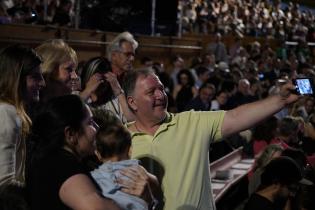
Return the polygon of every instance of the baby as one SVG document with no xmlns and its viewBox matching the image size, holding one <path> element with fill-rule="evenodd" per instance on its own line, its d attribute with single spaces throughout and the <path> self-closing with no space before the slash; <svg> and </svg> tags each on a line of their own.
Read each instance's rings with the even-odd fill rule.
<svg viewBox="0 0 315 210">
<path fill-rule="evenodd" d="M 96 155 L 102 163 L 99 167 L 91 172 L 93 178 L 101 189 L 103 197 L 109 198 L 115 201 L 120 208 L 127 210 L 148 210 L 148 204 L 142 199 L 136 196 L 131 195 L 121 191 L 121 186 L 117 183 L 117 179 L 123 179 L 128 180 L 129 178 L 121 174 L 119 170 L 129 167 L 134 166 L 139 164 L 139 160 L 131 159 L 129 153 L 131 145 L 131 136 L 127 129 L 123 125 L 116 123 L 104 126 L 99 126 L 101 127 L 97 134 L 96 139 Z"/>
</svg>

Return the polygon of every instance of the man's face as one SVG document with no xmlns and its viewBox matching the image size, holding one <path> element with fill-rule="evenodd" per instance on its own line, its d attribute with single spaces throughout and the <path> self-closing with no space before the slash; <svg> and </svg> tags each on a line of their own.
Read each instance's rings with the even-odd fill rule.
<svg viewBox="0 0 315 210">
<path fill-rule="evenodd" d="M 213 54 L 208 54 L 210 55 L 206 55 L 204 62 L 206 65 L 214 65 L 215 63 L 215 55 Z"/>
<path fill-rule="evenodd" d="M 226 101 L 227 103 L 228 97 L 227 93 L 223 92 L 221 94 L 216 97 L 216 98 L 220 105 L 225 105 Z"/>
<path fill-rule="evenodd" d="M 183 59 L 179 57 L 174 63 L 174 67 L 177 69 L 181 69 L 184 68 L 184 60 Z"/>
<path fill-rule="evenodd" d="M 239 91 L 244 95 L 248 95 L 250 91 L 250 83 L 248 81 L 244 81 L 240 83 L 239 86 Z"/>
<path fill-rule="evenodd" d="M 120 70 L 120 73 L 131 70 L 133 68 L 133 64 L 135 57 L 135 51 L 133 48 L 132 44 L 129 42 L 126 41 L 121 43 L 120 50 L 112 53 L 112 65 L 116 67 Z"/>
<path fill-rule="evenodd" d="M 210 102 L 212 99 L 214 95 L 214 91 L 210 88 L 205 88 L 201 89 L 199 94 L 201 101 L 205 104 L 211 103 Z"/>
<path fill-rule="evenodd" d="M 305 105 L 305 109 L 308 114 L 311 114 L 314 108 L 314 102 L 312 100 L 308 100 L 306 101 L 304 107 Z"/>
<path fill-rule="evenodd" d="M 166 94 L 163 85 L 157 76 L 152 74 L 148 76 L 140 76 L 137 80 L 133 96 L 128 97 L 128 102 L 131 107 L 136 113 L 137 116 L 144 118 L 152 122 L 158 123 L 162 121 L 166 116 L 167 103 L 168 103 Z"/>
</svg>

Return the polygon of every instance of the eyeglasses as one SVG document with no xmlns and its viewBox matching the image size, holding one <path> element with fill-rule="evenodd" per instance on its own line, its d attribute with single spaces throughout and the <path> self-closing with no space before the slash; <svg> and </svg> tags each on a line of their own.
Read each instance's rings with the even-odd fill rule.
<svg viewBox="0 0 315 210">
<path fill-rule="evenodd" d="M 117 51 L 122 54 L 128 58 L 132 57 L 131 56 L 135 57 L 135 53 L 133 52 L 129 52 Z"/>
</svg>

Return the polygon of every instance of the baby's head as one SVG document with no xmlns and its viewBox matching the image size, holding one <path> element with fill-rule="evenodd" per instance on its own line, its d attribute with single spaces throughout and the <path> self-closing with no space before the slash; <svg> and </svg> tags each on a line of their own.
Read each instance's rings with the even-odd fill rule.
<svg viewBox="0 0 315 210">
<path fill-rule="evenodd" d="M 114 123 L 105 127 L 101 127 L 98 132 L 96 138 L 96 154 L 98 158 L 101 162 L 112 161 L 117 161 L 129 159 L 130 157 L 129 153 L 131 144 L 131 136 L 129 132 L 123 125 Z"/>
</svg>

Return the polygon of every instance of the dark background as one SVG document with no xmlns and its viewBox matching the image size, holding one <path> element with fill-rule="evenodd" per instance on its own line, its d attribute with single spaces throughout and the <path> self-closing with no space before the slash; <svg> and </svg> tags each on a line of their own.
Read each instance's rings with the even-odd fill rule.
<svg viewBox="0 0 315 210">
<path fill-rule="evenodd" d="M 108 0 L 104 1 L 96 0 L 86 0 L 81 2 L 81 28 L 95 29 L 107 31 L 121 32 L 127 30 L 133 33 L 147 34 L 151 34 L 151 16 L 152 0 Z M 177 28 L 176 24 L 177 14 L 177 8 L 178 0 L 156 0 L 156 23 L 155 32 L 164 35 L 175 35 Z"/>
</svg>

